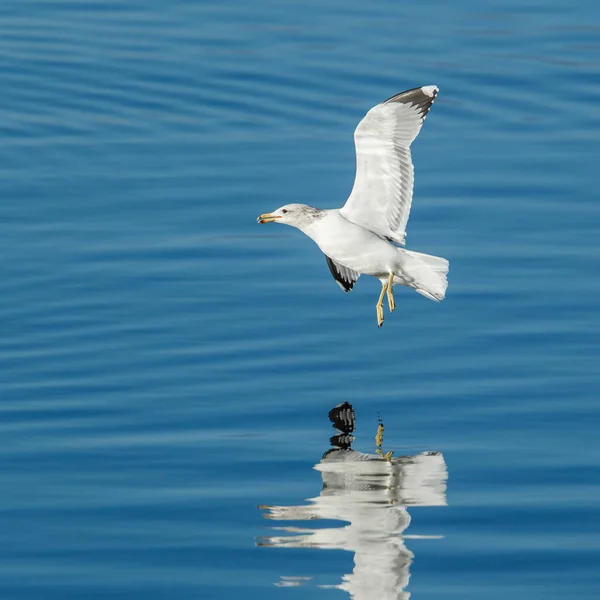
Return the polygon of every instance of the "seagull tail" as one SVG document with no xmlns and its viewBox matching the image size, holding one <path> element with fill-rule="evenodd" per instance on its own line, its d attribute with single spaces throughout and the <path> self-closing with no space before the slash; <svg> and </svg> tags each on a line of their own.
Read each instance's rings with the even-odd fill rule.
<svg viewBox="0 0 600 600">
<path fill-rule="evenodd" d="M 412 251 L 407 250 L 403 250 L 404 254 L 410 257 L 407 265 L 412 281 L 409 285 L 414 288 L 417 292 L 430 299 L 438 302 L 444 299 L 446 290 L 448 285 L 447 276 L 449 269 L 449 261 L 444 258 Z M 399 279 L 397 283 L 403 283 Z"/>
</svg>

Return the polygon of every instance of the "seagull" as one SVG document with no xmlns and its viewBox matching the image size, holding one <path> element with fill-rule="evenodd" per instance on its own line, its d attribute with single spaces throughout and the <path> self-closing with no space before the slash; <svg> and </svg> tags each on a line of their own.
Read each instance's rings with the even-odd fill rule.
<svg viewBox="0 0 600 600">
<path fill-rule="evenodd" d="M 313 240 L 325 255 L 331 274 L 344 292 L 352 290 L 361 273 L 379 278 L 382 287 L 376 306 L 377 323 L 380 328 L 384 322 L 383 303 L 386 293 L 390 314 L 395 308 L 393 286 L 400 284 L 411 288 L 429 299 L 440 302 L 445 296 L 449 262 L 443 258 L 404 249 L 407 223 L 412 202 L 414 175 L 410 146 L 417 136 L 438 92 L 437 86 L 429 85 L 402 92 L 377 105 L 368 111 L 355 130 L 356 176 L 351 194 L 342 208 L 324 210 L 302 204 L 287 204 L 270 213 L 261 214 L 256 221 L 261 224 L 273 222 L 295 227 Z"/>
</svg>

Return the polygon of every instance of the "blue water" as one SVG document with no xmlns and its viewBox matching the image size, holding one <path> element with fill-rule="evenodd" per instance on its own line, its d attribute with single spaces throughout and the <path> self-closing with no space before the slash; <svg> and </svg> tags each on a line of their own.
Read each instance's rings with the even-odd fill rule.
<svg viewBox="0 0 600 600">
<path fill-rule="evenodd" d="M 600 147 L 600 4 L 587 0 L 412 2 L 347 0 L 256 2 L 9 0 L 0 5 L 0 323 L 0 598 L 284 599 L 288 598 L 465 599 L 597 598 L 600 592 L 600 404 L 600 281 L 598 162 Z M 286 203 L 304 202 L 325 208 L 343 205 L 355 175 L 352 130 L 370 106 L 406 88 L 437 84 L 441 92 L 413 149 L 416 172 L 415 198 L 408 228 L 408 248 L 446 257 L 452 262 L 447 300 L 438 305 L 406 289 L 397 290 L 397 311 L 377 330 L 374 307 L 380 283 L 365 276 L 347 296 L 338 289 L 317 246 L 294 229 L 256 224 L 256 216 Z M 353 472 L 347 484 L 324 488 L 323 455 L 330 447 L 329 409 L 348 401 L 356 412 L 355 450 L 374 456 L 378 416 L 385 424 L 384 451 L 393 450 L 396 463 L 379 459 L 377 475 Z M 287 507 L 318 511 L 310 522 L 280 519 Z M 410 469 L 419 456 L 436 457 L 437 471 Z"/>
</svg>

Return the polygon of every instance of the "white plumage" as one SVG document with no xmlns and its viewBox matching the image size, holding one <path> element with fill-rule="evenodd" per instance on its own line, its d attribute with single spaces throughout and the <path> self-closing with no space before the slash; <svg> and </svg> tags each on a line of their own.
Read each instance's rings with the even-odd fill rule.
<svg viewBox="0 0 600 600">
<path fill-rule="evenodd" d="M 322 210 L 301 204 L 288 204 L 273 212 L 259 215 L 259 223 L 276 222 L 296 227 L 314 240 L 326 256 L 331 273 L 344 291 L 350 291 L 361 273 L 379 278 L 382 283 L 382 290 L 377 306 L 378 325 L 383 324 L 383 297 L 387 293 L 390 311 L 394 310 L 393 286 L 399 284 L 410 287 L 432 300 L 440 301 L 445 297 L 449 264 L 446 259 L 399 248 L 396 244 L 404 245 L 413 192 L 414 172 L 410 149 L 437 94 L 438 88 L 434 86 L 425 86 L 401 93 L 372 108 L 360 122 L 355 132 L 355 139 L 357 163 L 355 183 L 346 203 L 342 209 Z"/>
<path fill-rule="evenodd" d="M 344 217 L 404 246 L 406 234 L 405 230 L 411 207 L 414 179 L 414 170 L 409 147 L 418 134 L 428 111 L 439 89 L 434 86 L 427 86 L 399 94 L 371 109 L 359 124 L 354 134 L 357 160 L 356 178 L 352 192 L 341 212 Z"/>
</svg>

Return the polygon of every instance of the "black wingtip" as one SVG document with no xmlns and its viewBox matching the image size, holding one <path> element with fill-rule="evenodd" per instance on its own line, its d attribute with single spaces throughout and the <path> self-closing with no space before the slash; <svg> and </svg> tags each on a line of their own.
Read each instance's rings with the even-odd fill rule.
<svg viewBox="0 0 600 600">
<path fill-rule="evenodd" d="M 329 269 L 335 280 L 346 293 L 350 292 L 353 289 L 355 281 L 347 281 L 341 274 L 336 267 L 335 263 L 329 256 L 325 255 Z"/>
<path fill-rule="evenodd" d="M 391 97 L 384 101 L 383 104 L 392 103 L 410 104 L 418 109 L 424 119 L 433 103 L 439 91 L 436 85 L 431 85 L 412 89 L 402 92 Z"/>
<path fill-rule="evenodd" d="M 340 432 L 347 435 L 353 432 L 355 427 L 355 413 L 352 405 L 346 401 L 330 409 L 328 416 L 334 427 Z"/>
</svg>

